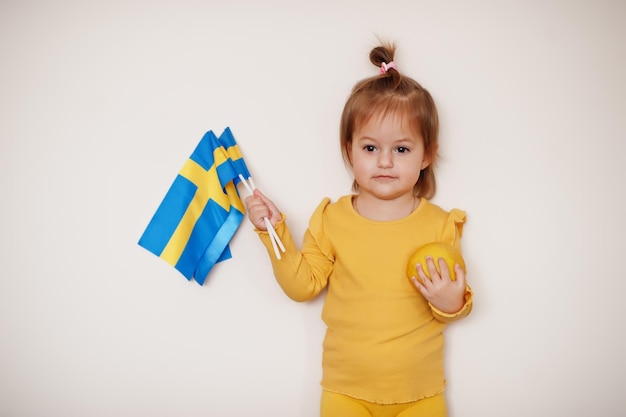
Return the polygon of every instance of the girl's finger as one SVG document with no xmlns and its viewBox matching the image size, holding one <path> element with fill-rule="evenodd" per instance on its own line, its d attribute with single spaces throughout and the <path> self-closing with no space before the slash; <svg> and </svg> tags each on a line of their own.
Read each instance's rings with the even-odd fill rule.
<svg viewBox="0 0 626 417">
<path fill-rule="evenodd" d="M 432 257 L 428 256 L 427 255 L 426 260 L 427 266 L 430 274 L 431 280 L 440 279 L 439 273 L 435 265 L 435 263 Z"/>
<path fill-rule="evenodd" d="M 430 278 L 429 277 L 425 272 L 422 265 L 418 263 L 416 266 L 416 271 L 418 275 L 421 280 L 421 283 L 423 286 L 426 281 L 430 282 Z"/>
<path fill-rule="evenodd" d="M 448 266 L 444 258 L 439 258 L 438 261 L 439 268 L 440 274 L 442 280 L 451 280 L 451 275 Z"/>
<path fill-rule="evenodd" d="M 466 274 L 462 267 L 457 263 L 454 268 L 455 270 L 456 277 L 456 281 L 459 286 L 465 287 L 466 285 Z"/>
<path fill-rule="evenodd" d="M 416 278 L 418 277 L 412 277 L 412 279 L 411 279 L 413 284 L 421 294 L 425 297 L 426 297 L 428 293 L 428 289 Z"/>
</svg>

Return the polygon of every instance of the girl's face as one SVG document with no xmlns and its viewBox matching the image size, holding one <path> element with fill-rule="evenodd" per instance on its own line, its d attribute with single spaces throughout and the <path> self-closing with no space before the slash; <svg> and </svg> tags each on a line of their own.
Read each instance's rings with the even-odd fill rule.
<svg viewBox="0 0 626 417">
<path fill-rule="evenodd" d="M 348 152 L 355 180 L 358 184 L 360 193 L 369 195 L 378 199 L 389 200 L 397 198 L 407 194 L 413 194 L 413 189 L 419 178 L 421 170 L 427 167 L 429 162 L 424 154 L 423 140 L 420 134 L 413 131 L 401 116 L 391 114 L 384 116 L 374 116 L 366 123 L 356 129 L 352 139 L 352 144 Z"/>
</svg>

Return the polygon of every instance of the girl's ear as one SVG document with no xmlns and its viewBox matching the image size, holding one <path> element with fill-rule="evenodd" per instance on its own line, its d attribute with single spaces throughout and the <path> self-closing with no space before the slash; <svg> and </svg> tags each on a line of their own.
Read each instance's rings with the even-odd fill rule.
<svg viewBox="0 0 626 417">
<path fill-rule="evenodd" d="M 437 153 L 438 149 L 438 144 L 434 146 L 433 147 L 432 151 L 427 153 L 425 151 L 421 166 L 421 170 L 425 169 L 426 168 L 431 164 L 435 157 Z"/>
<path fill-rule="evenodd" d="M 346 147 L 346 152 L 348 159 L 349 164 L 352 168 L 352 143 L 349 143 Z"/>
</svg>

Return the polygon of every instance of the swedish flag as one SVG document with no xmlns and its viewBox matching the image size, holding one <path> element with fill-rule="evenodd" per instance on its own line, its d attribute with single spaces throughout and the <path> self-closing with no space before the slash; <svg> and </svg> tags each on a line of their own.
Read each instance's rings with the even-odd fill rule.
<svg viewBox="0 0 626 417">
<path fill-rule="evenodd" d="M 246 165 L 241 152 L 232 134 L 231 130 L 227 127 L 219 138 L 219 140 L 223 146 L 226 150 L 231 160 L 235 170 L 237 174 L 237 178 L 235 178 L 235 185 L 240 181 L 238 175 L 240 174 L 246 179 L 250 177 L 249 171 Z"/>
<path fill-rule="evenodd" d="M 228 244 L 241 223 L 245 210 L 236 186 L 239 181 L 239 173 L 249 178 L 249 173 L 230 129 L 226 128 L 219 140 L 212 131 L 207 132 L 180 171 L 140 239 L 138 244 L 173 266 L 188 279 L 194 278 L 201 286 L 215 263 L 232 257 Z"/>
</svg>

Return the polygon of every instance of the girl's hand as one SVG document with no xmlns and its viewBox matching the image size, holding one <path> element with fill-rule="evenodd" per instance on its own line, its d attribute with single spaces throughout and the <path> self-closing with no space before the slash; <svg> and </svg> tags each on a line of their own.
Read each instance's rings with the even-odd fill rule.
<svg viewBox="0 0 626 417">
<path fill-rule="evenodd" d="M 416 270 L 421 282 L 415 277 L 412 278 L 413 283 L 423 296 L 428 301 L 435 307 L 444 313 L 453 314 L 461 310 L 465 302 L 466 277 L 465 273 L 458 263 L 455 265 L 454 270 L 456 274 L 456 281 L 451 280 L 449 269 L 444 259 L 439 259 L 438 262 L 441 273 L 438 272 L 435 266 L 434 261 L 431 257 L 427 257 L 426 262 L 431 279 L 426 275 L 421 264 L 416 265 Z"/>
<path fill-rule="evenodd" d="M 258 230 L 266 231 L 267 229 L 264 219 L 264 216 L 268 218 L 273 226 L 282 219 L 282 215 L 274 203 L 270 200 L 257 189 L 255 189 L 252 195 L 247 197 L 244 201 L 249 220 Z"/>
</svg>

